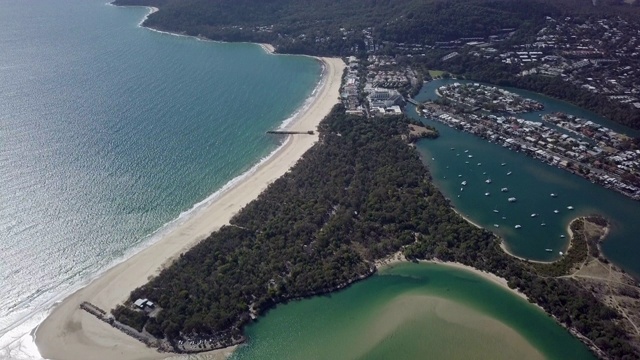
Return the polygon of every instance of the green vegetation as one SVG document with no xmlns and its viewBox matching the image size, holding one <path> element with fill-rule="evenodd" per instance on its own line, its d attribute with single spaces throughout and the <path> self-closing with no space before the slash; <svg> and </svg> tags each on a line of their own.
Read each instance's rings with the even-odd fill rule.
<svg viewBox="0 0 640 360">
<path fill-rule="evenodd" d="M 557 261 L 549 264 L 535 263 L 533 265 L 539 274 L 545 276 L 561 276 L 569 274 L 572 269 L 577 265 L 583 262 L 587 259 L 588 251 L 587 243 L 584 232 L 584 218 L 573 219 L 570 225 L 571 230 L 573 235 L 571 241 L 571 247 L 567 252 L 567 254 Z"/>
<path fill-rule="evenodd" d="M 444 76 L 447 72 L 442 70 L 428 70 L 428 72 L 431 78 L 435 79 L 436 78 L 440 78 Z"/>
<path fill-rule="evenodd" d="M 334 291 L 373 273 L 372 261 L 400 250 L 410 259 L 438 259 L 463 263 L 508 279 L 510 287 L 519 289 L 565 325 L 574 328 L 597 344 L 600 349 L 611 357 L 635 356 L 625 334 L 615 323 L 617 313 L 596 300 L 590 292 L 575 284 L 572 280 L 540 277 L 530 265 L 519 261 L 502 252 L 493 234 L 470 225 L 453 211 L 444 197 L 434 186 L 417 153 L 406 141 L 410 121 L 404 117 L 367 118 L 345 115 L 343 106 L 337 106 L 320 125 L 320 140 L 293 168 L 235 216 L 231 222 L 186 253 L 147 284 L 133 291 L 129 301 L 147 297 L 163 309 L 145 325 L 147 331 L 164 335 L 170 340 L 194 337 L 207 338 L 238 336 L 253 312 L 260 314 L 276 304 L 291 299 Z M 120 307 L 113 312 L 118 320 L 139 328 L 139 319 Z"/>
<path fill-rule="evenodd" d="M 112 312 L 115 318 L 121 322 L 126 324 L 138 331 L 142 331 L 149 318 L 144 312 L 133 310 L 130 308 L 125 306 L 119 305 Z"/>
<path fill-rule="evenodd" d="M 553 13 L 554 8 L 533 0 L 525 3 L 513 0 L 429 0 L 345 0 L 341 1 L 327 0 L 241 0 L 115 0 L 116 5 L 137 5 L 158 6 L 161 10 L 148 18 L 144 25 L 163 30 L 203 36 L 216 40 L 266 42 L 273 44 L 279 52 L 337 56 L 365 52 L 365 35 L 371 35 L 376 43 L 384 47 L 384 42 L 407 43 L 432 43 L 436 41 L 447 41 L 464 37 L 485 36 L 505 28 L 513 28 Z M 363 33 L 362 29 L 367 29 L 368 34 Z"/>
</svg>

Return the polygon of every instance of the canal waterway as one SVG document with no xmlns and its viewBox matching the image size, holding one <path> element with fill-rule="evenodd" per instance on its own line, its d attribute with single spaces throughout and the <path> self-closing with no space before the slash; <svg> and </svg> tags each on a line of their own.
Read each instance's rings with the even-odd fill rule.
<svg viewBox="0 0 640 360">
<path fill-rule="evenodd" d="M 238 349 L 232 358 L 236 360 L 261 359 L 421 359 L 426 357 L 436 359 L 466 359 L 473 358 L 496 359 L 594 359 L 587 348 L 538 308 L 510 292 L 468 271 L 438 264 L 423 264 L 403 263 L 384 270 L 368 279 L 339 292 L 278 306 L 246 329 L 249 342 Z"/>
<path fill-rule="evenodd" d="M 434 182 L 460 213 L 503 238 L 509 250 L 518 256 L 534 260 L 548 261 L 558 259 L 560 251 L 565 251 L 569 237 L 565 229 L 571 220 L 578 216 L 597 213 L 605 216 L 612 224 L 612 230 L 602 249 L 606 256 L 636 277 L 640 276 L 640 262 L 638 262 L 640 225 L 640 203 L 613 191 L 594 184 L 576 175 L 464 132 L 456 130 L 435 121 L 418 117 L 413 106 L 409 106 L 407 114 L 437 128 L 441 134 L 437 140 L 421 140 L 416 146 L 433 176 Z M 530 121 L 540 121 L 540 115 L 559 111 L 585 118 L 631 136 L 638 136 L 639 132 L 611 122 L 593 113 L 564 102 L 530 92 L 517 89 L 505 88 L 522 96 L 536 100 L 546 105 L 544 111 L 520 115 Z M 437 80 L 426 84 L 416 99 L 420 101 L 436 98 L 435 91 L 438 87 L 456 80 Z M 515 197 L 517 202 L 508 202 L 509 197 Z"/>
</svg>

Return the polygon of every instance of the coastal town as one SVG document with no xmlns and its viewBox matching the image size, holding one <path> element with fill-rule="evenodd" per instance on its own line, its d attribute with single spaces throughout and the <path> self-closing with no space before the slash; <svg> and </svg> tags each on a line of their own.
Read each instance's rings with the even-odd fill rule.
<svg viewBox="0 0 640 360">
<path fill-rule="evenodd" d="M 469 56 L 493 62 L 500 62 L 509 66 L 512 71 L 523 77 L 539 75 L 559 78 L 568 83 L 596 94 L 605 94 L 609 100 L 622 104 L 629 104 L 640 110 L 640 73 L 638 69 L 640 58 L 640 26 L 619 17 L 599 18 L 567 17 L 547 17 L 544 27 L 538 31 L 532 40 L 519 42 L 511 39 L 516 33 L 516 28 L 506 28 L 487 36 L 457 39 L 426 44 L 413 44 L 382 42 L 385 47 L 394 49 L 396 56 L 419 57 L 426 57 L 428 52 L 447 49 L 451 51 L 443 55 L 439 60 L 446 62 L 460 56 Z M 381 47 L 367 48 L 373 54 Z"/>
<path fill-rule="evenodd" d="M 581 176 L 595 183 L 613 190 L 640 201 L 640 150 L 632 138 L 591 121 L 562 113 L 540 115 L 539 122 L 519 118 L 514 115 L 541 111 L 545 107 L 540 103 L 497 87 L 470 83 L 455 83 L 440 87 L 437 91 L 440 101 L 419 105 L 420 114 L 461 130 L 466 131 L 513 150 L 522 152 L 543 161 Z M 348 114 L 368 116 L 401 115 L 406 104 L 413 101 L 410 96 L 413 92 L 420 89 L 423 83 L 420 74 L 409 66 L 402 67 L 394 57 L 379 55 L 368 55 L 366 59 L 359 59 L 354 56 L 346 57 L 347 66 L 340 92 L 342 102 Z M 595 88 L 599 91 L 609 91 L 602 88 Z M 635 92 L 631 89 L 626 89 L 630 94 Z M 623 85 L 617 84 L 617 90 Z"/>
<path fill-rule="evenodd" d="M 468 132 L 509 149 L 523 153 L 583 177 L 591 181 L 640 201 L 640 178 L 636 175 L 640 168 L 640 150 L 629 137 L 593 122 L 563 113 L 554 113 L 539 116 L 541 121 L 525 120 L 514 115 L 541 110 L 542 104 L 494 87 L 477 84 L 465 84 L 455 83 L 438 88 L 438 95 L 442 98 L 422 104 L 418 109 L 422 115 L 462 131 Z"/>
</svg>

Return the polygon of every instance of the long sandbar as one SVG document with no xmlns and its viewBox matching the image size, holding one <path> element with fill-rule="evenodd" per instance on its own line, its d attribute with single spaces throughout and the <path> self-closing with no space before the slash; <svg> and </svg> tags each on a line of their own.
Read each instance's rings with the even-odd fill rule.
<svg viewBox="0 0 640 360">
<path fill-rule="evenodd" d="M 42 356 L 48 359 L 84 359 L 107 360 L 162 359 L 172 356 L 166 353 L 160 353 L 79 309 L 80 302 L 87 301 L 107 311 L 126 300 L 132 290 L 146 283 L 150 277 L 156 275 L 167 262 L 187 250 L 230 221 L 231 217 L 253 200 L 272 182 L 286 173 L 318 139 L 317 131 L 315 134 L 290 136 L 282 147 L 252 174 L 220 195 L 217 199 L 152 245 L 112 268 L 83 288 L 72 294 L 53 309 L 51 313 L 37 329 L 35 335 L 36 344 Z M 315 130 L 320 122 L 338 101 L 338 93 L 345 64 L 338 58 L 318 58 L 324 65 L 322 84 L 312 104 L 293 122 L 286 128 L 293 131 Z M 218 355 L 223 358 L 233 349 L 218 350 Z M 217 354 L 212 353 L 210 359 Z"/>
</svg>

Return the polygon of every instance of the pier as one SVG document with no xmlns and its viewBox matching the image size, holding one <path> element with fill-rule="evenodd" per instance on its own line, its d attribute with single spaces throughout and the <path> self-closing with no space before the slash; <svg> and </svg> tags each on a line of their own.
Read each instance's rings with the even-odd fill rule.
<svg viewBox="0 0 640 360">
<path fill-rule="evenodd" d="M 305 135 L 314 135 L 314 131 L 313 130 L 305 131 L 295 131 L 275 130 L 271 130 L 273 131 L 268 131 L 265 133 L 270 134 L 277 134 L 292 135 L 296 135 L 300 134 Z"/>
</svg>

